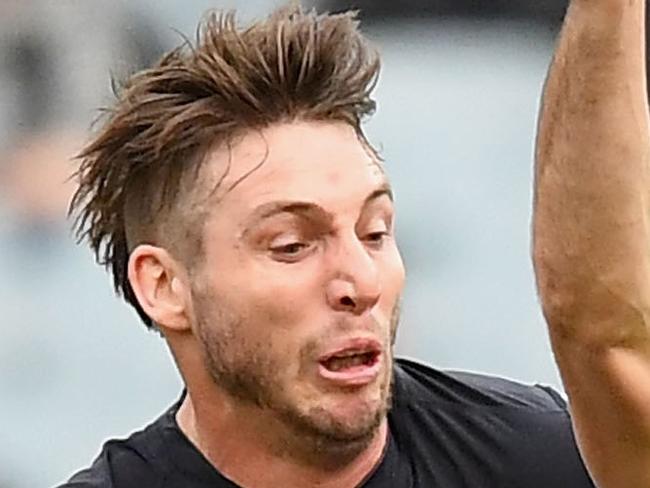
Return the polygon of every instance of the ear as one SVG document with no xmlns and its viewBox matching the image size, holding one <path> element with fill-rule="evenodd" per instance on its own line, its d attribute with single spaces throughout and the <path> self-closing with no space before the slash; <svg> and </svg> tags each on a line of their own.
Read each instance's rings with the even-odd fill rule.
<svg viewBox="0 0 650 488">
<path fill-rule="evenodd" d="M 187 275 L 183 266 L 164 248 L 144 244 L 136 247 L 130 254 L 128 265 L 128 278 L 135 295 L 140 305 L 147 315 L 160 327 L 180 331 L 190 329 L 189 310 L 190 296 Z"/>
</svg>

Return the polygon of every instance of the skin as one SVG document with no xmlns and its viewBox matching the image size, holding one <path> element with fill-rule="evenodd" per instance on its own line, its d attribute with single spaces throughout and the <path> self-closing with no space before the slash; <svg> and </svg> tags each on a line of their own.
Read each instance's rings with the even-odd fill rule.
<svg viewBox="0 0 650 488">
<path fill-rule="evenodd" d="M 568 394 L 580 448 L 597 486 L 619 488 L 650 486 L 650 264 L 648 222 L 649 119 L 645 77 L 644 26 L 645 1 L 633 0 L 572 0 L 544 92 L 537 149 L 534 256 L 539 291 L 557 362 Z"/>
<path fill-rule="evenodd" d="M 129 261 L 129 278 L 142 307 L 163 330 L 189 392 L 177 416 L 180 428 L 214 466 L 232 481 L 247 487 L 308 486 L 331 487 L 356 486 L 379 462 L 385 447 L 392 364 L 392 348 L 397 320 L 397 307 L 404 282 L 404 267 L 393 236 L 393 206 L 387 180 L 380 166 L 350 126 L 340 123 L 295 121 L 244 134 L 229 148 L 216 147 L 205 164 L 201 182 L 224 181 L 206 201 L 212 208 L 202 230 L 203 255 L 191 269 L 163 247 L 144 245 L 134 249 Z M 374 339 L 381 345 L 381 370 L 367 386 L 342 388 L 327 382 L 318 374 L 318 358 L 342 342 L 354 338 Z"/>
</svg>

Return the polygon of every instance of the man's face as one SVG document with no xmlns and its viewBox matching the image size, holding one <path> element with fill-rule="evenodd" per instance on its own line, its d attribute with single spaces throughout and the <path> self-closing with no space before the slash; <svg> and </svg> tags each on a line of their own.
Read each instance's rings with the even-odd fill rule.
<svg viewBox="0 0 650 488">
<path fill-rule="evenodd" d="M 197 331 L 205 354 L 206 366 L 217 386 L 237 401 L 253 404 L 271 413 L 296 433 L 334 442 L 367 441 L 376 431 L 388 409 L 392 366 L 392 347 L 397 319 L 397 308 L 404 281 L 404 269 L 393 235 L 393 206 L 385 175 L 349 125 L 334 123 L 296 122 L 245 135 L 229 150 L 218 150 L 211 155 L 207 167 L 215 179 L 223 178 L 215 197 L 214 207 L 203 231 L 204 260 L 193 274 L 192 292 Z"/>
</svg>

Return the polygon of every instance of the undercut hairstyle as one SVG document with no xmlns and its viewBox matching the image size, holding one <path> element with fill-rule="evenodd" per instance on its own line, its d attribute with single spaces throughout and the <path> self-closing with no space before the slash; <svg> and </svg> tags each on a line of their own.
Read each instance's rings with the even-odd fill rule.
<svg viewBox="0 0 650 488">
<path fill-rule="evenodd" d="M 361 128 L 362 120 L 374 112 L 375 104 L 371 96 L 379 71 L 379 56 L 359 32 L 355 12 L 321 15 L 294 7 L 279 9 L 265 19 L 240 29 L 233 13 L 210 13 L 199 26 L 195 42 L 187 41 L 167 54 L 154 66 L 132 76 L 115 90 L 117 99 L 113 107 L 105 110 L 100 129 L 79 156 L 81 163 L 75 175 L 79 185 L 70 205 L 77 239 L 88 242 L 98 263 L 106 267 L 112 275 L 115 291 L 135 308 L 147 327 L 156 327 L 138 303 L 128 280 L 129 252 L 144 243 L 165 247 L 180 260 L 202 255 L 202 225 L 208 210 L 196 202 L 198 172 L 212 149 L 230 146 L 234 137 L 281 123 L 299 120 L 343 122 L 353 127 L 363 143 L 370 147 Z"/>
</svg>

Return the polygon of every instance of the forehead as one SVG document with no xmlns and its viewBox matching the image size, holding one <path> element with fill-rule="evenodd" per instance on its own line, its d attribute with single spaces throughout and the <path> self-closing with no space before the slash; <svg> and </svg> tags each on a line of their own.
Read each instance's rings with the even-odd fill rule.
<svg viewBox="0 0 650 488">
<path fill-rule="evenodd" d="M 219 148 L 210 155 L 207 166 L 213 178 L 222 179 L 216 194 L 219 207 L 227 207 L 231 212 L 240 213 L 251 211 L 260 205 L 277 200 L 288 201 L 310 201 L 335 211 L 342 211 L 365 198 L 370 192 L 386 184 L 386 177 L 378 161 L 374 158 L 370 149 L 363 144 L 352 127 L 343 123 L 307 122 L 296 122 L 274 126 L 257 132 L 247 133 L 228 148 Z"/>
</svg>

